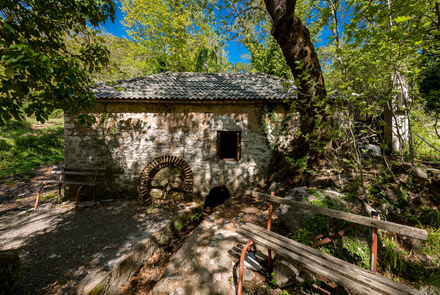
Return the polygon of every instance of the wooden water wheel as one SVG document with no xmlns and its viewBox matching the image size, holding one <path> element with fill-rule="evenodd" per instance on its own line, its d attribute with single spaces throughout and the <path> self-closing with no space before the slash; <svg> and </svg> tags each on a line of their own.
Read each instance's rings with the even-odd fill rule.
<svg viewBox="0 0 440 295">
<path fill-rule="evenodd" d="M 139 195 L 142 200 L 148 204 L 155 204 L 167 206 L 170 205 L 175 205 L 192 196 L 193 188 L 193 175 L 191 167 L 182 159 L 176 156 L 161 156 L 151 161 L 143 170 L 140 176 L 139 191 Z"/>
</svg>

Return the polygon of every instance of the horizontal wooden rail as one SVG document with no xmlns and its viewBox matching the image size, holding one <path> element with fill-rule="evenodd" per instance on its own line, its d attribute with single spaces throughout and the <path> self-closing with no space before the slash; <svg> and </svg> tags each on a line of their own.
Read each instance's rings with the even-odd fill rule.
<svg viewBox="0 0 440 295">
<path fill-rule="evenodd" d="M 247 223 L 240 228 L 236 232 L 250 239 L 256 243 L 274 251 L 283 256 L 289 257 L 311 270 L 319 273 L 325 277 L 356 292 L 356 294 L 370 295 L 375 294 L 402 295 L 419 294 L 418 290 L 415 290 L 398 282 L 391 280 L 342 260 L 287 238 L 250 223 Z"/>
<path fill-rule="evenodd" d="M 90 175 L 95 176 L 95 175 L 99 176 L 103 176 L 106 174 L 104 173 L 89 172 L 83 171 L 85 172 L 68 171 L 51 171 L 51 174 L 57 174 L 74 175 Z"/>
<path fill-rule="evenodd" d="M 317 206 L 302 202 L 299 202 L 282 198 L 256 192 L 251 193 L 255 197 L 262 199 L 292 206 L 296 208 L 308 211 L 314 213 L 320 214 L 352 222 L 359 224 L 377 228 L 397 233 L 404 236 L 412 237 L 424 240 L 427 240 L 427 232 L 424 230 L 408 226 L 371 218 L 331 209 Z"/>
<path fill-rule="evenodd" d="M 53 166 L 54 169 L 58 169 L 75 170 L 93 171 L 103 171 L 107 170 L 107 167 L 98 167 L 94 168 L 92 167 L 88 167 L 70 166 Z"/>
<path fill-rule="evenodd" d="M 99 185 L 102 183 L 94 182 L 81 182 L 69 181 L 51 180 L 46 180 L 44 181 L 39 181 L 39 183 L 48 184 L 67 184 L 78 185 L 95 186 Z"/>
</svg>

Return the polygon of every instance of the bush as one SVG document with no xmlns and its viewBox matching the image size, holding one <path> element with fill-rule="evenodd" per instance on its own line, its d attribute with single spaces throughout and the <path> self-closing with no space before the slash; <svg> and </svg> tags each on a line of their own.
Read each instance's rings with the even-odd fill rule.
<svg viewBox="0 0 440 295">
<path fill-rule="evenodd" d="M 19 254 L 17 250 L 7 250 L 5 251 L 0 251 L 0 294 L 13 294 L 16 284 L 21 273 L 21 260 Z"/>
</svg>

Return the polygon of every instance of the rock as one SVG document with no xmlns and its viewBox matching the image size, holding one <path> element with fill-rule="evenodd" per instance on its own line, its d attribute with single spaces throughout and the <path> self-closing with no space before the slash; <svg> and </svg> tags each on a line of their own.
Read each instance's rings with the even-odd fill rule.
<svg viewBox="0 0 440 295">
<path fill-rule="evenodd" d="M 310 175 L 309 179 L 308 180 L 310 187 L 323 188 L 329 187 L 332 186 L 336 186 L 336 183 L 334 178 L 322 175 Z"/>
<path fill-rule="evenodd" d="M 272 194 L 270 193 L 274 192 L 276 196 L 277 195 L 277 191 L 281 189 L 282 189 L 284 184 L 281 182 L 274 182 L 276 181 L 272 182 L 270 186 L 267 191 L 267 194 Z"/>
<path fill-rule="evenodd" d="M 228 256 L 223 255 L 221 259 L 219 261 L 218 266 L 222 268 L 229 268 L 229 266 L 231 262 L 232 261 L 230 257 Z"/>
<path fill-rule="evenodd" d="M 274 264 L 273 268 L 273 272 L 275 276 L 276 285 L 281 288 L 296 282 L 300 282 L 301 283 L 305 281 L 299 277 L 299 273 L 301 270 L 303 268 L 293 261 L 285 257 L 278 256 Z"/>
<path fill-rule="evenodd" d="M 81 208 L 85 208 L 92 207 L 98 204 L 99 204 L 99 202 L 87 201 L 86 202 L 82 202 L 78 204 L 78 207 Z"/>
<path fill-rule="evenodd" d="M 243 281 L 251 281 L 255 276 L 254 272 L 248 269 L 244 268 L 243 275 Z M 237 280 L 239 277 L 239 275 L 240 267 L 237 267 L 236 270 Z"/>
<path fill-rule="evenodd" d="M 220 273 L 214 273 L 213 276 L 214 281 L 221 281 L 222 277 L 222 274 Z"/>
<path fill-rule="evenodd" d="M 411 247 L 414 254 L 418 259 L 424 262 L 426 260 L 424 256 L 422 247 L 421 242 L 419 239 L 413 238 L 411 240 Z"/>
<path fill-rule="evenodd" d="M 280 205 L 280 218 L 289 230 L 289 231 L 294 232 L 297 227 L 304 227 L 307 220 L 312 218 L 316 215 L 307 211 L 299 210 L 290 206 L 286 205 Z M 311 194 L 304 187 L 300 187 L 291 190 L 288 192 L 285 198 L 291 200 L 298 201 L 309 202 L 317 200 L 315 196 Z"/>
<path fill-rule="evenodd" d="M 378 145 L 374 145 L 374 144 L 358 142 L 359 143 L 357 143 L 362 156 L 373 156 L 371 155 L 381 156 L 381 149 Z"/>
<path fill-rule="evenodd" d="M 414 172 L 415 172 L 415 176 L 420 179 L 423 180 L 429 179 L 428 178 L 428 177 L 427 173 L 423 171 L 419 166 Z"/>
<path fill-rule="evenodd" d="M 201 245 L 205 246 L 210 244 L 210 240 L 208 239 L 203 239 L 205 240 L 201 240 L 199 243 L 199 245 Z"/>
<path fill-rule="evenodd" d="M 407 206 L 405 206 L 404 205 L 403 210 L 406 214 L 411 214 L 411 207 Z"/>
<path fill-rule="evenodd" d="M 399 199 L 391 188 L 387 187 L 384 191 L 388 199 L 389 200 L 394 202 L 398 202 L 399 200 Z"/>
<path fill-rule="evenodd" d="M 383 212 L 380 212 L 384 215 L 387 215 L 388 213 L 388 208 L 386 204 L 384 202 L 381 207 L 381 211 Z"/>
<path fill-rule="evenodd" d="M 20 269 L 21 263 L 18 251 L 14 250 L 7 250 L 3 251 L 0 251 L 0 294 L 13 294 L 18 279 L 20 275 Z"/>
</svg>

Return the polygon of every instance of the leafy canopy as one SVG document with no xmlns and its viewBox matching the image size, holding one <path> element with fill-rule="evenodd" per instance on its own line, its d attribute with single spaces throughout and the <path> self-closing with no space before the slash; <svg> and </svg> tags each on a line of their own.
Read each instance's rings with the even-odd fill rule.
<svg viewBox="0 0 440 295">
<path fill-rule="evenodd" d="M 7 1 L 1 0 L 0 9 L 0 125 L 13 117 L 19 120 L 23 119 L 23 115 L 31 116 L 35 115 L 37 120 L 45 121 L 53 110 L 57 108 L 62 109 L 67 112 L 77 113 L 84 109 L 92 106 L 95 100 L 93 94 L 87 87 L 91 82 L 91 74 L 106 65 L 108 61 L 108 51 L 98 38 L 92 38 L 98 33 L 94 29 L 109 19 L 114 22 L 115 6 L 112 0 L 17 0 Z"/>
<path fill-rule="evenodd" d="M 122 0 L 122 10 L 124 14 L 124 24 L 128 34 L 134 42 L 142 47 L 152 69 L 154 73 L 169 71 L 179 72 L 204 71 L 218 72 L 224 63 L 224 43 L 215 32 L 215 18 L 214 14 L 195 1 L 185 0 Z"/>
</svg>

